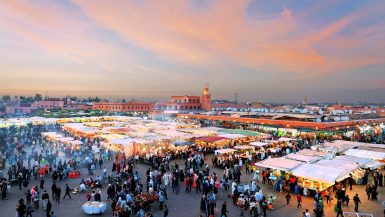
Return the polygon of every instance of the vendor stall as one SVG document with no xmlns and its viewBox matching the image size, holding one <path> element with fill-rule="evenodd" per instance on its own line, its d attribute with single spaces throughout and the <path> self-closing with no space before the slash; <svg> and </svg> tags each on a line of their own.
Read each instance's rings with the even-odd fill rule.
<svg viewBox="0 0 385 217">
<path fill-rule="evenodd" d="M 293 154 L 286 155 L 285 158 L 287 159 L 294 160 L 306 163 L 312 163 L 318 161 L 322 159 L 322 157 L 318 156 L 303 155 L 295 153 L 291 153 Z"/>
<path fill-rule="evenodd" d="M 231 149 L 227 148 L 229 149 L 220 149 L 215 151 L 215 155 L 230 154 L 234 153 L 236 150 L 235 149 Z"/>
<path fill-rule="evenodd" d="M 89 214 L 101 214 L 105 212 L 107 207 L 105 202 L 88 201 L 82 205 L 82 210 L 83 208 L 84 213 Z"/>
<path fill-rule="evenodd" d="M 347 156 L 359 157 L 366 158 L 374 160 L 378 160 L 383 161 L 385 158 L 385 153 L 383 152 L 379 152 L 364 150 L 354 149 L 350 149 L 346 151 L 345 154 Z"/>
<path fill-rule="evenodd" d="M 347 173 L 343 169 L 323 166 L 314 164 L 304 164 L 292 170 L 292 174 L 298 178 L 298 183 L 301 187 L 305 187 L 312 190 L 318 190 L 322 191 L 326 189 L 335 184 L 335 182 L 339 180 L 341 176 L 343 176 Z"/>
</svg>

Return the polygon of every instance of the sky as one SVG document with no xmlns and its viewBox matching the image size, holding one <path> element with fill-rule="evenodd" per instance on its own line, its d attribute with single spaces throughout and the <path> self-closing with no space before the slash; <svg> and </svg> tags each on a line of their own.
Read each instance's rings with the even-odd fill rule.
<svg viewBox="0 0 385 217">
<path fill-rule="evenodd" d="M 385 0 L 321 0 L 317 1 L 299 0 L 129 0 L 122 1 L 88 0 L 3 0 L 0 4 L 0 94 L 23 95 L 32 95 L 37 92 L 51 96 L 96 96 L 113 99 L 122 98 L 143 100 L 167 99 L 170 95 L 189 94 L 200 94 L 205 83 L 209 83 L 213 99 L 233 99 L 236 92 L 239 100 L 269 102 L 301 102 L 306 95 L 309 102 L 354 102 L 361 101 L 385 103 Z"/>
</svg>

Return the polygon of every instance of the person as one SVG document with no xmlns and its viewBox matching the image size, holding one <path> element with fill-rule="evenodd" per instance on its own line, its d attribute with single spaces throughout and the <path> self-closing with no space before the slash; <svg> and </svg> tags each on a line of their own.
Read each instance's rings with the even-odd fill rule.
<svg viewBox="0 0 385 217">
<path fill-rule="evenodd" d="M 47 203 L 46 207 L 47 205 L 46 210 L 46 217 L 51 217 L 50 213 L 51 213 L 52 208 L 52 204 L 50 200 L 48 199 Z"/>
<path fill-rule="evenodd" d="M 63 199 L 68 195 L 70 199 L 71 197 L 70 192 L 70 188 L 66 182 L 65 192 L 65 196 L 64 194 Z"/>
<path fill-rule="evenodd" d="M 286 197 L 285 195 L 287 205 L 289 205 L 291 197 L 290 193 L 288 191 L 286 195 Z"/>
<path fill-rule="evenodd" d="M 348 179 L 349 185 L 350 186 L 350 190 L 352 190 L 352 185 L 353 187 L 354 180 L 351 174 Z"/>
<path fill-rule="evenodd" d="M 164 217 L 168 217 L 168 210 L 169 212 L 167 205 L 164 205 Z"/>
<path fill-rule="evenodd" d="M 202 214 L 206 214 L 207 209 L 207 205 L 206 196 L 204 195 L 203 194 L 201 200 L 200 205 L 200 209 Z"/>
<path fill-rule="evenodd" d="M 27 204 L 26 213 L 26 217 L 32 217 L 32 212 L 34 211 L 33 207 L 31 203 L 29 203 Z"/>
<path fill-rule="evenodd" d="M 54 197 L 56 197 L 55 193 L 57 188 L 56 182 L 53 182 L 52 186 L 51 187 L 52 195 L 52 199 L 57 199 Z"/>
<path fill-rule="evenodd" d="M 59 203 L 60 203 L 61 192 L 61 188 L 59 185 L 56 189 L 56 193 L 55 194 L 56 198 L 56 202 Z"/>
<path fill-rule="evenodd" d="M 341 215 L 343 217 L 344 217 L 342 209 L 342 203 L 341 199 L 339 199 L 336 206 L 337 210 L 337 216 L 336 217 L 340 216 Z"/>
<path fill-rule="evenodd" d="M 55 213 L 52 211 L 51 210 L 50 217 L 56 217 Z"/>
<path fill-rule="evenodd" d="M 45 189 L 44 192 L 42 195 L 42 197 L 43 209 L 46 210 L 47 206 L 47 202 L 49 198 L 49 195 L 47 191 Z"/>
<path fill-rule="evenodd" d="M 310 213 L 308 209 L 306 209 L 305 212 L 305 217 L 311 217 Z"/>
<path fill-rule="evenodd" d="M 165 199 L 162 191 L 159 191 L 158 196 L 159 196 L 160 210 L 163 210 L 163 206 Z"/>
<path fill-rule="evenodd" d="M 20 199 L 16 209 L 17 213 L 17 214 L 19 217 L 23 217 L 26 212 L 26 205 L 24 204 L 24 200 L 22 199 Z"/>
<path fill-rule="evenodd" d="M 297 208 L 299 208 L 303 205 L 301 205 L 302 198 L 300 194 L 297 194 Z"/>
<path fill-rule="evenodd" d="M 349 195 L 346 194 L 345 198 L 345 202 L 346 202 L 348 208 L 350 200 Z"/>
<path fill-rule="evenodd" d="M 226 202 L 225 200 L 222 205 L 221 212 L 221 217 L 227 217 L 227 211 L 228 213 Z"/>
<path fill-rule="evenodd" d="M 355 206 L 355 212 L 358 212 L 359 206 L 359 205 L 361 202 L 359 197 L 357 193 L 353 198 L 353 199 Z"/>
</svg>

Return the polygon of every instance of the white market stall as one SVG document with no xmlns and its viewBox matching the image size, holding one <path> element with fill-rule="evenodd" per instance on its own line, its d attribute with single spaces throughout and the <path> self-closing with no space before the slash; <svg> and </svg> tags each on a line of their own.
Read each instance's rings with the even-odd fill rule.
<svg viewBox="0 0 385 217">
<path fill-rule="evenodd" d="M 304 164 L 292 170 L 292 174 L 298 178 L 298 183 L 301 187 L 305 187 L 309 189 L 316 190 L 324 190 L 335 184 L 335 182 L 339 180 L 341 176 L 344 176 L 345 172 L 343 169 L 324 166 L 320 165 L 312 164 Z"/>
<path fill-rule="evenodd" d="M 248 145 L 250 145 L 258 147 L 264 147 L 270 143 L 262 142 L 252 142 Z"/>
<path fill-rule="evenodd" d="M 315 156 L 322 157 L 322 159 L 330 159 L 334 158 L 334 154 L 332 153 L 325 152 L 321 151 L 319 151 L 308 149 L 304 149 L 302 150 L 301 150 L 297 152 L 296 153 L 296 154 L 308 156 Z"/>
<path fill-rule="evenodd" d="M 350 149 L 346 151 L 345 154 L 347 156 L 359 157 L 366 158 L 374 160 L 378 160 L 382 161 L 385 160 L 385 153 L 383 152 L 379 152 L 364 150 L 354 149 Z"/>
<path fill-rule="evenodd" d="M 318 161 L 322 159 L 322 157 L 318 156 L 303 155 L 295 153 L 291 153 L 293 154 L 286 155 L 285 158 L 292 160 L 294 160 L 306 163 L 312 163 Z"/>
<path fill-rule="evenodd" d="M 254 166 L 265 168 L 272 169 L 272 173 L 271 174 L 275 177 L 281 177 L 283 172 L 285 173 L 289 173 L 294 169 L 302 164 L 301 162 L 293 160 L 282 158 L 269 158 L 267 159 L 254 164 L 256 165 Z"/>
<path fill-rule="evenodd" d="M 231 154 L 235 152 L 237 150 L 228 148 L 226 149 L 220 149 L 215 151 L 215 155 L 216 155 Z"/>
</svg>

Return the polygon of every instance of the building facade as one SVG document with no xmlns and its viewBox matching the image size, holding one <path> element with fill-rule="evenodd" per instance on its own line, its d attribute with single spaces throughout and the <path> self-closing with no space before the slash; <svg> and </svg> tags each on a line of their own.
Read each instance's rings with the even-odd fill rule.
<svg viewBox="0 0 385 217">
<path fill-rule="evenodd" d="M 143 102 L 102 102 L 96 103 L 96 101 L 93 105 L 93 110 L 107 111 L 114 112 L 150 112 L 153 108 L 153 103 Z"/>
<path fill-rule="evenodd" d="M 31 109 L 61 109 L 63 108 L 65 103 L 64 102 L 63 100 L 50 100 L 48 101 L 40 101 L 32 103 L 31 107 L 33 108 Z"/>
<path fill-rule="evenodd" d="M 210 96 L 208 85 L 205 85 L 203 92 L 201 96 L 197 95 L 192 95 L 172 96 L 170 97 L 170 101 L 157 103 L 155 107 L 156 111 L 175 112 L 177 113 L 182 112 L 182 113 L 186 112 L 203 111 L 201 110 L 207 111 L 211 110 L 211 94 Z"/>
</svg>

